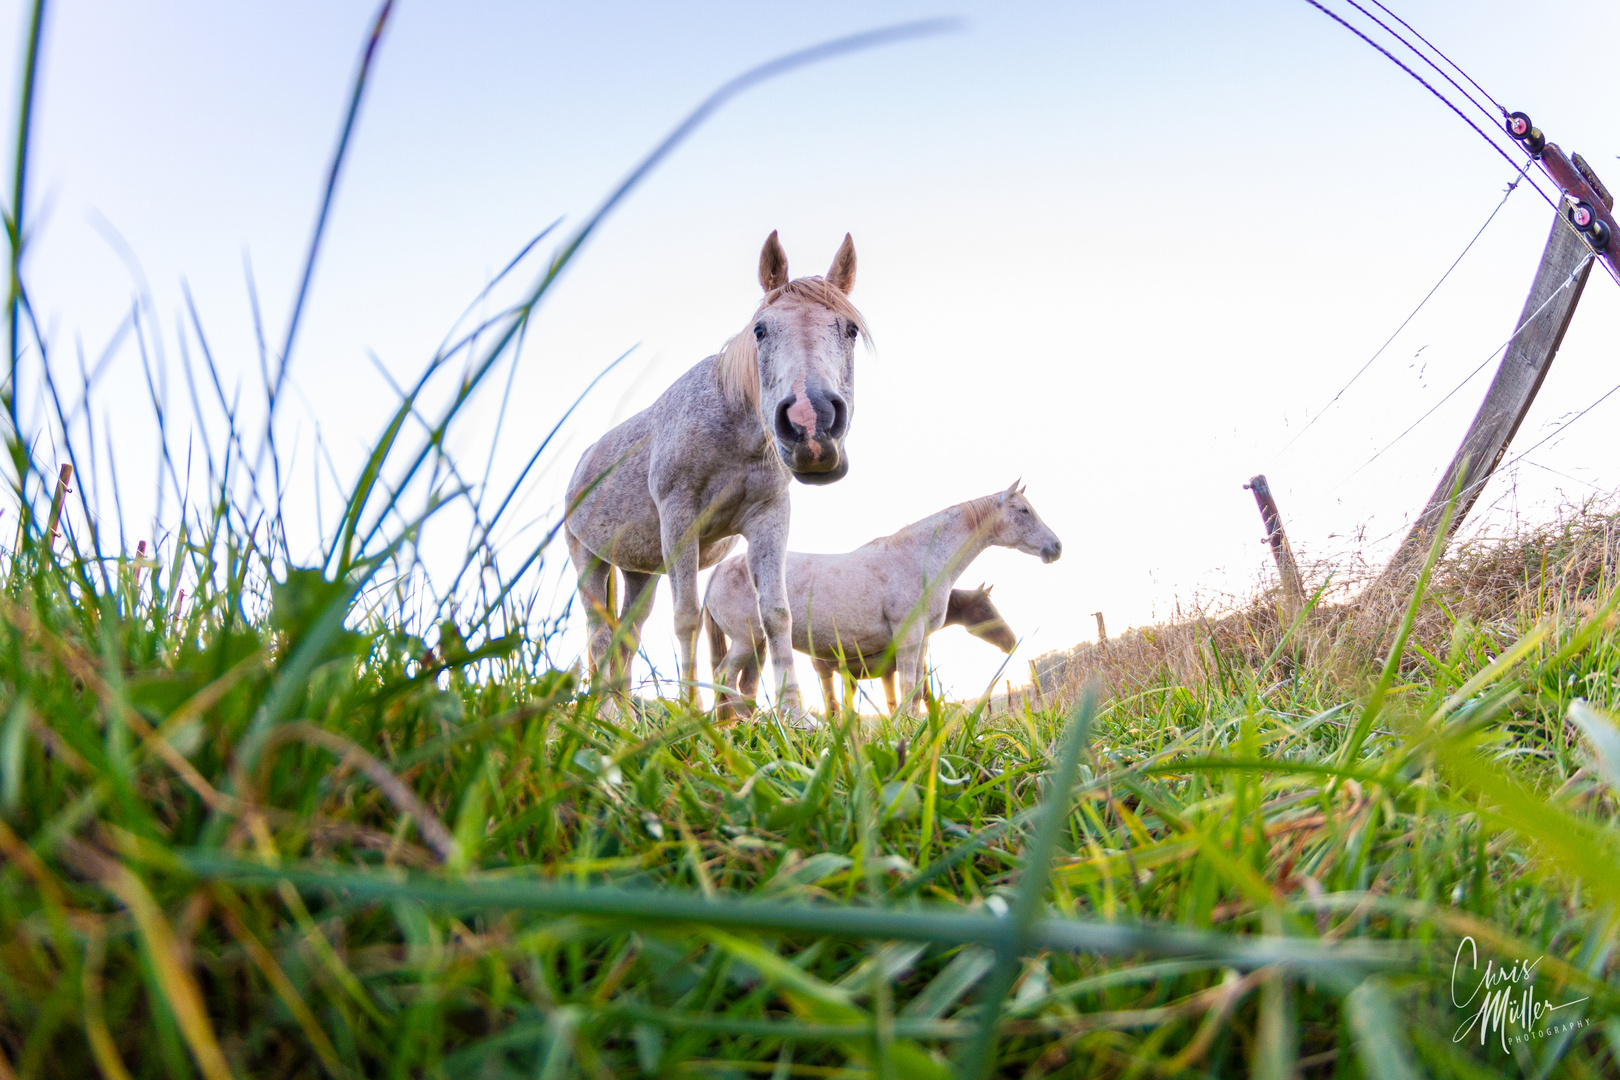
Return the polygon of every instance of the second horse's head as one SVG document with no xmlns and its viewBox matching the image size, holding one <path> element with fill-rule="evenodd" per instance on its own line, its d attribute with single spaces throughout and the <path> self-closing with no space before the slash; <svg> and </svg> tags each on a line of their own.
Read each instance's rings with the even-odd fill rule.
<svg viewBox="0 0 1620 1080">
<path fill-rule="evenodd" d="M 762 249 L 759 276 L 765 294 L 750 324 L 728 343 L 720 358 L 719 375 L 731 395 L 755 407 L 781 461 L 798 480 L 811 484 L 826 484 L 842 478 L 849 468 L 845 442 L 854 409 L 854 347 L 867 328 L 849 299 L 857 265 L 852 239 L 846 235 L 826 276 L 789 279 L 787 258 L 774 231 Z"/>
</svg>

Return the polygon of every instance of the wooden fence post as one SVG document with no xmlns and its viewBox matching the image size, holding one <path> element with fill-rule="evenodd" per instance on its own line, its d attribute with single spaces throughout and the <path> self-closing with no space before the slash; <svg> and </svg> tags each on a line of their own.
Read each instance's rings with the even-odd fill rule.
<svg viewBox="0 0 1620 1080">
<path fill-rule="evenodd" d="M 1280 574 L 1283 594 L 1290 618 L 1304 601 L 1304 592 L 1302 579 L 1280 518 L 1280 514 L 1264 474 L 1256 474 L 1243 488 L 1252 491 L 1267 531 L 1266 540 L 1269 544 Z"/>
<path fill-rule="evenodd" d="M 1451 461 L 1420 514 L 1374 587 L 1402 587 L 1425 559 L 1454 494 L 1457 500 L 1447 531 L 1456 531 L 1501 461 L 1544 380 L 1571 319 L 1591 269 L 1592 247 L 1568 221 L 1561 206 L 1556 214 L 1534 281 L 1509 343 L 1485 397 Z M 1612 203 L 1607 192 L 1583 183 L 1583 190 L 1607 210 Z M 1551 144 L 1546 150 L 1562 156 Z"/>
<path fill-rule="evenodd" d="M 1099 644 L 1106 643 L 1108 639 L 1104 619 L 1104 615 L 1100 610 L 1092 613 L 1095 617 L 1097 626 L 1098 640 Z"/>
<path fill-rule="evenodd" d="M 1034 660 L 1030 660 L 1029 667 L 1031 678 L 1031 686 L 1035 695 L 1038 708 L 1044 711 L 1046 707 L 1043 690 L 1041 684 L 1041 677 Z"/>
</svg>

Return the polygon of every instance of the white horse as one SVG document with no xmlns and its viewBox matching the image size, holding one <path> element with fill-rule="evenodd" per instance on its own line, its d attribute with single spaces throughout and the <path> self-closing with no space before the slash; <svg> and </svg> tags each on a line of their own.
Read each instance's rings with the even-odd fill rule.
<svg viewBox="0 0 1620 1080">
<path fill-rule="evenodd" d="M 825 664 L 848 666 L 849 672 L 883 670 L 882 659 L 892 646 L 902 705 L 909 705 L 923 678 L 927 636 L 944 626 L 954 581 L 989 546 L 1010 547 L 1052 562 L 1061 557 L 1061 541 L 1036 513 L 1016 482 L 1001 493 L 958 504 L 850 552 L 836 555 L 788 553 L 786 568 L 794 647 Z M 723 562 L 711 577 L 706 598 L 711 658 L 721 657 L 713 674 L 716 685 L 735 687 L 751 698 L 768 632 L 760 625 L 750 565 L 737 557 Z M 721 690 L 719 705 L 728 711 L 734 702 L 731 694 Z"/>
<path fill-rule="evenodd" d="M 747 563 L 760 595 L 759 614 L 777 678 L 779 701 L 786 710 L 800 711 L 784 572 L 791 478 L 817 485 L 839 480 L 849 468 L 844 443 L 853 413 L 854 344 L 867 328 L 849 299 L 857 263 L 851 238 L 846 234 L 826 277 L 789 279 L 786 256 L 774 231 L 762 249 L 758 274 L 765 293 L 749 324 L 718 353 L 695 364 L 649 407 L 615 427 L 585 451 L 568 487 L 567 541 L 590 629 L 589 653 L 593 684 L 600 689 L 628 688 L 631 662 L 653 597 L 650 587 L 661 572 L 670 574 L 684 696 L 695 701 L 695 649 L 701 618 L 696 573 L 725 557 L 739 534 L 748 540 Z M 613 568 L 624 574 L 623 603 L 613 604 Z"/>
<path fill-rule="evenodd" d="M 739 637 L 752 637 L 756 623 L 750 622 L 751 584 L 744 575 L 728 575 L 718 591 L 712 578 L 705 604 L 706 623 L 713 671 L 721 672 L 728 650 L 727 629 Z M 855 682 L 880 678 L 890 714 L 898 708 L 894 658 L 885 653 L 873 658 L 847 654 L 834 658 L 812 655 L 812 663 L 818 674 L 829 715 L 836 710 L 835 676 L 843 675 L 845 706 L 854 708 Z M 971 635 L 1011 654 L 1018 638 L 990 599 L 991 586 L 981 584 L 977 589 L 951 589 L 942 627 L 960 625 Z M 722 718 L 728 718 L 736 708 L 751 714 L 757 693 L 760 667 L 756 651 L 751 660 L 735 673 L 740 700 L 724 694 L 717 703 Z M 794 562 L 797 554 L 790 552 L 788 574 L 789 593 L 794 593 Z M 802 643 L 795 632 L 795 650 L 809 653 L 808 633 Z M 749 585 L 749 594 L 743 594 L 739 585 Z M 765 643 L 758 639 L 754 647 L 761 650 Z"/>
</svg>

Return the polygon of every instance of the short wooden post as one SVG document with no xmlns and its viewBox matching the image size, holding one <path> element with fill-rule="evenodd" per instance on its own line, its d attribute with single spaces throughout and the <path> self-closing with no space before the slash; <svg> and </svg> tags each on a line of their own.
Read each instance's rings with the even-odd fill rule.
<svg viewBox="0 0 1620 1080">
<path fill-rule="evenodd" d="M 1266 540 L 1269 544 L 1280 574 L 1284 599 L 1290 611 L 1296 611 L 1305 598 L 1302 579 L 1280 518 L 1280 514 L 1264 474 L 1256 474 L 1243 488 L 1252 491 L 1267 531 Z"/>
<path fill-rule="evenodd" d="M 60 466 L 58 483 L 54 494 L 48 523 L 47 536 L 48 546 L 52 544 L 57 536 L 60 518 L 65 499 L 70 490 L 69 485 L 72 479 L 73 469 L 71 463 Z"/>
<path fill-rule="evenodd" d="M 1040 674 L 1034 660 L 1030 660 L 1029 665 L 1031 680 L 1031 686 L 1037 702 L 1037 708 L 1044 711 L 1046 707 Z"/>
<path fill-rule="evenodd" d="M 1095 618 L 1097 626 L 1097 635 L 1099 644 L 1105 643 L 1108 639 L 1106 629 L 1103 612 L 1097 611 L 1092 613 Z"/>
</svg>

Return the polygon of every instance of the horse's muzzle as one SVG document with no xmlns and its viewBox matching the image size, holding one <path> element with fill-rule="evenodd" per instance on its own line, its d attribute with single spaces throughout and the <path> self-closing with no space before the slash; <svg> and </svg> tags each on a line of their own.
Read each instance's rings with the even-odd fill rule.
<svg viewBox="0 0 1620 1080">
<path fill-rule="evenodd" d="M 849 468 L 842 440 L 848 429 L 850 410 L 845 398 L 836 391 L 820 389 L 801 390 L 782 399 L 775 409 L 774 429 L 779 457 L 796 478 L 805 483 L 819 485 L 833 482 L 843 477 Z"/>
<path fill-rule="evenodd" d="M 1043 563 L 1049 564 L 1056 561 L 1061 557 L 1062 549 L 1061 542 L 1054 540 L 1052 543 L 1042 548 L 1040 555 Z"/>
<path fill-rule="evenodd" d="M 848 472 L 849 460 L 840 444 L 827 440 L 821 444 L 817 453 L 802 445 L 790 448 L 778 444 L 779 455 L 793 476 L 802 483 L 813 485 L 825 485 L 843 478 Z"/>
</svg>

